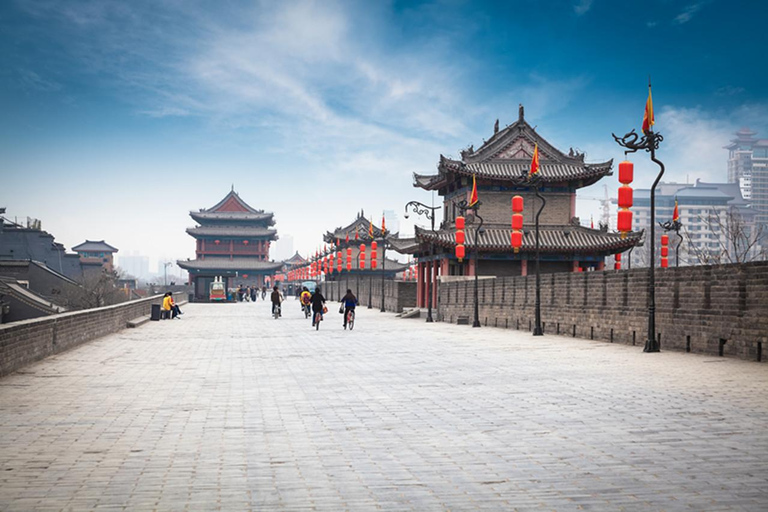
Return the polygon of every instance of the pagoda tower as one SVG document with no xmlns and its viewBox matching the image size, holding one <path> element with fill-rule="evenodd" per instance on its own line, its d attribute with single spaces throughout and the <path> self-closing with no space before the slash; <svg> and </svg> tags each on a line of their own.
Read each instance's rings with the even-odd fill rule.
<svg viewBox="0 0 768 512">
<path fill-rule="evenodd" d="M 194 284 L 195 300 L 207 300 L 209 284 L 217 277 L 222 277 L 228 289 L 240 286 L 264 286 L 272 275 L 282 267 L 282 263 L 269 261 L 269 250 L 271 242 L 277 239 L 277 231 L 271 228 L 275 223 L 272 213 L 254 209 L 241 199 L 234 189 L 212 208 L 189 212 L 198 225 L 185 231 L 196 240 L 196 260 L 177 261 L 180 267 L 188 270 L 191 284 Z"/>
<path fill-rule="evenodd" d="M 461 152 L 461 160 L 455 160 L 440 156 L 436 174 L 426 175 L 414 174 L 414 186 L 425 190 L 436 191 L 443 197 L 443 223 L 435 232 L 417 227 L 414 238 L 393 240 L 394 250 L 415 255 L 419 260 L 418 305 L 426 305 L 426 279 L 430 280 L 434 304 L 436 304 L 438 276 L 498 276 L 527 275 L 535 260 L 535 213 L 541 205 L 532 188 L 521 185 L 521 180 L 529 171 L 534 150 L 538 145 L 539 157 L 540 193 L 547 201 L 540 218 L 541 272 L 546 273 L 604 269 L 604 257 L 623 252 L 635 246 L 640 240 L 642 232 L 633 232 L 624 238 L 618 233 L 609 232 L 607 226 L 593 229 L 581 226 L 575 214 L 577 189 L 597 183 L 601 179 L 612 174 L 612 160 L 595 163 L 585 163 L 584 154 L 571 150 L 566 153 L 559 150 L 547 141 L 524 119 L 524 108 L 520 106 L 518 120 L 500 131 L 496 125 L 493 135 L 476 150 L 472 146 Z M 479 213 L 484 222 L 479 238 L 475 239 L 476 220 L 469 211 L 466 220 L 466 258 L 461 261 L 455 257 L 455 218 L 461 214 L 457 204 L 469 198 L 473 183 L 476 179 L 480 204 Z M 523 247 L 516 254 L 511 244 L 511 200 L 517 194 L 524 198 Z"/>
</svg>

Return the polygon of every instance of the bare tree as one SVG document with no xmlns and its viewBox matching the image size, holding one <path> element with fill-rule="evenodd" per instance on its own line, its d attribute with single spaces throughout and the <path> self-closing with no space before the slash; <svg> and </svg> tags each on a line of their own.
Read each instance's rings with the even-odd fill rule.
<svg viewBox="0 0 768 512">
<path fill-rule="evenodd" d="M 764 225 L 752 224 L 748 223 L 737 209 L 719 210 L 712 208 L 699 216 L 699 221 L 703 223 L 706 233 L 715 236 L 708 237 L 707 247 L 701 247 L 693 237 L 702 233 L 693 234 L 683 225 L 683 231 L 685 243 L 689 256 L 689 261 L 707 265 L 733 263 L 742 263 L 768 259 L 768 233 Z M 713 243 L 717 247 L 710 247 Z"/>
<path fill-rule="evenodd" d="M 126 301 L 127 297 L 124 291 L 116 286 L 119 276 L 118 272 L 114 271 L 99 270 L 97 271 L 86 272 L 82 278 L 77 281 L 81 285 L 75 290 L 71 290 L 64 294 L 65 306 L 71 309 L 87 309 L 100 307 L 115 304 Z"/>
</svg>

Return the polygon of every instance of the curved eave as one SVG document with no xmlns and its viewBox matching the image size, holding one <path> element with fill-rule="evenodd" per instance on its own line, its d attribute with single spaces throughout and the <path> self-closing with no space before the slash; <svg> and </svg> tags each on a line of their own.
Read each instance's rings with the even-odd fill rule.
<svg viewBox="0 0 768 512">
<path fill-rule="evenodd" d="M 544 253 L 596 253 L 613 254 L 625 251 L 637 245 L 641 239 L 643 231 L 629 233 L 625 239 L 619 233 L 609 233 L 577 226 L 564 227 L 544 228 L 540 229 L 540 251 Z M 511 243 L 511 229 L 505 228 L 489 228 L 481 237 L 480 252 L 488 253 L 499 252 L 514 252 Z M 420 230 L 417 226 L 416 237 L 423 243 L 433 243 L 438 246 L 450 249 L 455 248 L 455 231 L 440 231 L 436 235 L 428 231 Z M 535 233 L 532 228 L 526 227 L 520 252 L 535 252 Z M 468 251 L 474 250 L 474 230 L 470 226 L 465 232 L 466 240 L 465 245 Z"/>
<path fill-rule="evenodd" d="M 283 262 L 247 261 L 240 259 L 231 260 L 227 258 L 210 258 L 203 260 L 177 260 L 177 265 L 185 270 L 208 271 L 222 271 L 222 272 L 239 270 L 246 271 L 262 272 L 267 271 L 276 271 L 283 268 Z"/>
<path fill-rule="evenodd" d="M 276 230 L 250 231 L 245 227 L 242 231 L 231 227 L 226 230 L 213 228 L 187 228 L 185 232 L 196 239 L 215 237 L 226 238 L 258 238 L 270 240 L 277 240 L 277 234 Z"/>
<path fill-rule="evenodd" d="M 468 177 L 475 176 L 480 179 L 490 181 L 505 182 L 513 184 L 525 177 L 530 166 L 530 162 L 520 161 L 500 161 L 466 164 L 458 161 L 444 159 L 440 164 L 439 169 L 442 180 L 437 188 L 448 182 L 446 175 L 453 173 Z M 550 162 L 543 162 L 540 166 L 540 176 L 543 183 L 550 185 L 563 184 L 567 183 L 579 188 L 592 185 L 604 177 L 612 175 L 613 159 L 603 163 L 573 165 Z"/>
<path fill-rule="evenodd" d="M 275 224 L 273 213 L 232 212 L 214 212 L 206 211 L 202 212 L 198 211 L 192 211 L 188 213 L 194 220 L 201 223 L 210 222 L 264 222 L 271 226 Z"/>
</svg>

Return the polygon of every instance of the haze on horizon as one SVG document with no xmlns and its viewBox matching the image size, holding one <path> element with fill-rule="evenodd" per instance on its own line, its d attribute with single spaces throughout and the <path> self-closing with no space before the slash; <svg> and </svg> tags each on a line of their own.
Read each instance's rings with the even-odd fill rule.
<svg viewBox="0 0 768 512">
<path fill-rule="evenodd" d="M 232 187 L 253 207 L 275 212 L 278 234 L 294 236 L 294 248 L 305 254 L 320 246 L 324 231 L 349 223 L 362 208 L 378 222 L 384 209 L 400 213 L 407 200 L 432 201 L 430 194 L 412 187 L 412 172 L 432 173 L 441 154 L 457 156 L 462 148 L 479 145 L 492 134 L 496 118 L 503 127 L 517 119 L 518 104 L 525 104 L 526 120 L 559 149 L 579 148 L 590 162 L 624 157 L 610 135 L 640 127 L 649 73 L 653 77 L 657 127 L 666 139 L 659 155 L 667 165 L 666 181 L 726 181 L 727 152 L 722 149 L 736 129 L 746 125 L 768 138 L 768 104 L 762 55 L 768 47 L 764 21 L 768 7 L 757 2 L 651 0 L 642 6 L 604 0 L 479 2 L 453 0 L 424 2 L 302 1 L 280 2 L 226 1 L 214 8 L 205 2 L 13 0 L 0 4 L 0 203 L 10 216 L 41 218 L 43 227 L 69 248 L 87 239 L 105 240 L 125 254 L 136 250 L 156 261 L 194 257 L 194 241 L 184 230 L 194 224 L 187 212 L 215 205 Z M 577 208 L 582 220 L 597 219 L 604 185 L 615 195 L 615 177 L 582 191 Z M 636 187 L 649 186 L 653 170 L 645 158 L 637 157 Z M 412 232 L 413 220 L 400 217 L 402 233 Z"/>
</svg>

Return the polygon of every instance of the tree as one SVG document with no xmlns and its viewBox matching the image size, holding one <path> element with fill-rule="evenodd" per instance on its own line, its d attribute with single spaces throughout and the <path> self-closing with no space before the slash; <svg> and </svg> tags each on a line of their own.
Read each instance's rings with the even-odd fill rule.
<svg viewBox="0 0 768 512">
<path fill-rule="evenodd" d="M 703 235 L 699 233 L 693 234 L 683 225 L 683 234 L 689 262 L 706 265 L 749 262 L 768 259 L 768 232 L 766 226 L 748 222 L 738 209 L 718 210 L 711 208 L 703 214 L 699 215 L 698 220 L 704 224 L 705 232 L 710 235 L 707 239 L 706 247 L 693 237 Z"/>
<path fill-rule="evenodd" d="M 64 294 L 65 306 L 70 309 L 90 309 L 119 303 L 127 300 L 127 296 L 121 289 L 117 287 L 117 281 L 119 278 L 119 273 L 115 271 L 109 271 L 100 269 L 87 272 L 77 282 L 81 285 L 77 289 L 71 290 Z"/>
</svg>

